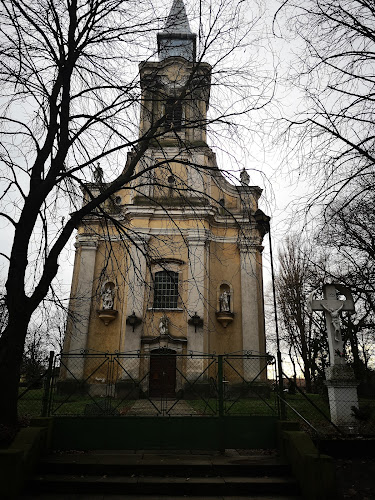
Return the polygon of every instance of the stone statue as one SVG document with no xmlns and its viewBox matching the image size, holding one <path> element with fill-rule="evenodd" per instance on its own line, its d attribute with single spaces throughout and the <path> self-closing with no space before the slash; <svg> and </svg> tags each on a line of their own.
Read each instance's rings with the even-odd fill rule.
<svg viewBox="0 0 375 500">
<path fill-rule="evenodd" d="M 95 183 L 100 184 L 104 183 L 103 182 L 104 176 L 103 170 L 100 166 L 100 163 L 98 162 L 96 167 L 93 173 L 93 175 Z"/>
<path fill-rule="evenodd" d="M 326 307 L 322 302 L 321 304 L 322 308 L 330 315 L 335 334 L 335 341 L 340 341 L 341 328 L 340 323 L 340 318 L 339 314 L 342 309 L 344 304 L 341 304 L 339 308 L 335 309 L 330 307 Z"/>
<path fill-rule="evenodd" d="M 114 304 L 114 292 L 112 288 L 110 287 L 106 287 L 103 289 L 102 296 L 102 309 L 105 310 L 113 310 Z"/>
<path fill-rule="evenodd" d="M 242 185 L 245 186 L 249 185 L 250 179 L 250 177 L 244 167 L 240 174 L 240 180 Z"/>
<path fill-rule="evenodd" d="M 229 304 L 230 296 L 228 292 L 224 290 L 220 297 L 219 302 L 220 300 L 220 311 L 223 312 L 230 312 L 230 306 Z"/>
<path fill-rule="evenodd" d="M 161 336 L 167 335 L 169 332 L 169 320 L 167 316 L 165 315 L 163 315 L 160 319 L 159 325 L 159 329 L 160 335 Z"/>
</svg>

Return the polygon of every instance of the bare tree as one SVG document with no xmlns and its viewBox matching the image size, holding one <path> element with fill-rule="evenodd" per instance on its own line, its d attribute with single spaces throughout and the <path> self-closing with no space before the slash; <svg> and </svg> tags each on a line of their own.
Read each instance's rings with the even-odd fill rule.
<svg viewBox="0 0 375 500">
<path fill-rule="evenodd" d="M 148 127 L 138 136 L 138 115 L 142 105 L 138 74 L 134 65 L 148 49 L 149 37 L 159 29 L 161 20 L 156 7 L 151 1 L 141 2 L 130 0 L 70 0 L 63 2 L 52 0 L 2 0 L 0 4 L 0 19 L 2 43 L 0 55 L 0 79 L 2 91 L 0 126 L 3 139 L 0 154 L 2 165 L 1 181 L 3 189 L 1 215 L 13 232 L 13 244 L 9 255 L 3 255 L 8 261 L 5 302 L 8 318 L 0 340 L 0 378 L 3 382 L 0 418 L 4 425 L 14 425 L 16 418 L 16 397 L 25 338 L 32 314 L 49 294 L 59 267 L 59 256 L 80 221 L 101 218 L 104 225 L 108 220 L 120 231 L 124 230 L 113 215 L 114 205 L 112 195 L 120 188 L 139 182 L 139 190 L 146 182 L 144 174 L 164 165 L 168 169 L 167 160 L 150 165 L 141 173 L 136 168 L 151 142 L 160 143 L 169 122 L 167 114 L 151 120 Z M 218 122 L 225 143 L 239 125 L 238 117 L 259 109 L 268 102 L 272 89 L 267 79 L 260 74 L 256 87 L 242 51 L 255 32 L 258 17 L 246 16 L 241 0 L 209 7 L 209 22 L 200 20 L 199 39 L 199 52 L 187 85 L 175 99 L 174 104 L 186 97 L 186 89 L 197 90 L 202 86 L 200 68 L 205 57 L 209 59 L 212 69 L 214 103 L 208 118 L 187 122 L 184 127 L 209 127 Z M 175 189 L 182 195 L 187 189 L 181 182 Z M 80 202 L 82 188 L 85 192 L 85 205 Z M 95 175 L 95 190 L 89 182 Z M 170 189 L 168 185 L 161 183 L 161 189 Z"/>
<path fill-rule="evenodd" d="M 314 251 L 304 243 L 301 237 L 293 236 L 287 238 L 279 254 L 279 272 L 276 279 L 276 289 L 282 327 L 282 341 L 289 351 L 289 358 L 293 365 L 295 373 L 298 364 L 305 377 L 307 389 L 311 388 L 311 382 L 324 378 L 324 368 L 329 363 L 324 317 L 315 313 L 311 314 L 306 307 L 308 294 L 325 282 L 343 283 L 352 291 L 356 309 L 356 315 L 343 314 L 341 318 L 345 358 L 352 365 L 358 380 L 364 382 L 371 370 L 371 360 L 373 356 L 373 335 L 374 329 L 372 275 L 374 266 L 371 255 L 372 251 L 372 213 L 369 209 L 373 201 L 360 200 L 340 209 L 337 204 L 330 207 L 331 219 L 323 225 L 312 239 Z"/>
<path fill-rule="evenodd" d="M 288 168 L 307 181 L 308 196 L 302 198 L 301 209 L 312 216 L 315 225 L 320 222 L 318 230 L 310 228 L 310 238 L 315 240 L 316 255 L 311 258 L 317 274 L 322 273 L 329 280 L 347 285 L 352 291 L 355 299 L 357 313 L 355 317 L 343 315 L 343 335 L 347 359 L 352 363 L 358 379 L 363 375 L 363 363 L 367 363 L 369 342 L 373 328 L 373 249 L 374 227 L 373 221 L 374 169 L 374 113 L 375 7 L 374 3 L 366 0 L 351 0 L 329 1 L 310 0 L 299 2 L 285 0 L 274 18 L 274 32 L 280 36 L 298 43 L 289 74 L 289 81 L 298 102 L 294 114 L 284 119 L 283 139 L 287 145 Z M 315 257 L 321 253 L 329 257 L 321 262 Z"/>
<path fill-rule="evenodd" d="M 356 313 L 354 317 L 343 316 L 343 331 L 345 344 L 357 378 L 362 379 L 368 368 L 368 361 L 374 353 L 372 348 L 375 328 L 374 317 L 375 296 L 374 283 L 375 252 L 374 239 L 375 228 L 374 211 L 374 201 L 371 187 L 361 182 L 360 188 L 362 192 L 361 198 L 352 199 L 342 194 L 338 200 L 326 212 L 326 216 L 316 237 L 316 244 L 326 252 L 331 254 L 329 269 L 332 281 L 343 283 L 352 291 L 356 306 Z"/>
<path fill-rule="evenodd" d="M 47 344 L 48 340 L 48 337 L 45 330 L 42 325 L 32 324 L 31 322 L 25 341 L 21 370 L 21 379 L 26 385 L 30 385 L 37 381 L 40 382 L 40 377 L 45 371 L 48 364 L 48 358 L 49 352 Z"/>
<path fill-rule="evenodd" d="M 279 252 L 279 270 L 275 281 L 278 307 L 280 312 L 280 318 L 282 329 L 282 341 L 287 347 L 296 375 L 296 366 L 299 366 L 305 378 L 307 391 L 312 392 L 312 382 L 318 377 L 323 375 L 328 349 L 324 326 L 317 315 L 316 319 L 307 309 L 307 295 L 318 286 L 320 276 L 316 275 L 311 260 L 311 252 L 298 235 L 293 235 L 286 238 L 283 246 Z"/>
<path fill-rule="evenodd" d="M 288 152 L 291 167 L 308 180 L 310 191 L 307 207 L 327 205 L 336 200 L 338 193 L 345 192 L 347 198 L 358 196 L 362 191 L 357 179 L 371 181 L 373 190 L 375 132 L 374 125 L 374 100 L 375 78 L 373 69 L 375 60 L 375 4 L 370 0 L 330 0 L 326 1 L 310 0 L 302 2 L 286 0 L 275 17 L 274 31 L 280 36 L 290 37 L 294 35 L 293 42 L 298 42 L 297 57 L 293 59 L 290 76 L 296 98 L 302 96 L 296 116 L 287 118 Z M 297 158 L 298 166 L 291 166 Z"/>
</svg>

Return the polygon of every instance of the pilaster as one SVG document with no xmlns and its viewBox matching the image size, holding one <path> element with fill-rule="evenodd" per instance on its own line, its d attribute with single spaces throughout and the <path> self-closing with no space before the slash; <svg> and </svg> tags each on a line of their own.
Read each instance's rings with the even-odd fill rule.
<svg viewBox="0 0 375 500">
<path fill-rule="evenodd" d="M 145 283 L 147 272 L 146 256 L 147 250 L 147 245 L 150 235 L 143 235 L 137 238 L 132 238 L 132 243 L 130 249 L 130 253 L 129 264 L 127 274 L 127 284 L 128 290 L 124 320 L 134 312 L 137 317 L 143 319 L 144 315 Z M 132 325 L 125 323 L 124 327 L 125 329 L 124 344 L 122 349 L 124 352 L 137 351 L 141 350 L 141 344 L 142 324 L 135 326 L 134 331 Z"/>
<path fill-rule="evenodd" d="M 188 342 L 188 351 L 195 351 L 200 353 L 204 353 L 204 333 L 207 327 L 207 320 L 205 316 L 205 309 L 204 304 L 207 299 L 205 291 L 206 261 L 206 248 L 208 236 L 206 230 L 196 230 L 190 231 L 187 236 L 189 257 L 188 280 L 188 294 L 187 307 L 188 317 L 192 317 L 196 312 L 198 316 L 204 319 L 204 326 L 196 328 L 192 325 L 187 325 L 188 332 L 187 336 Z"/>
<path fill-rule="evenodd" d="M 73 317 L 70 340 L 69 352 L 77 352 L 86 349 L 92 299 L 92 294 L 98 238 L 97 236 L 87 235 L 78 235 L 75 247 L 80 252 L 79 263 L 79 267 L 77 283 L 77 288 L 74 297 L 71 298 L 72 303 Z M 68 370 L 67 377 L 70 378 L 74 377 L 79 380 L 83 378 L 84 374 L 84 359 L 68 358 L 67 366 Z"/>
<path fill-rule="evenodd" d="M 260 325 L 262 320 L 260 316 L 262 309 L 262 291 L 261 274 L 258 270 L 257 254 L 259 253 L 260 249 L 259 245 L 253 244 L 246 242 L 239 242 L 241 274 L 241 292 L 242 338 L 243 350 L 248 352 L 250 351 L 254 354 L 262 353 Z M 246 365 L 244 366 L 244 370 L 247 377 L 253 377 L 257 375 L 261 369 L 260 362 L 259 366 L 255 363 L 251 363 L 251 368 L 245 371 Z M 247 373 L 250 369 L 252 373 Z"/>
</svg>

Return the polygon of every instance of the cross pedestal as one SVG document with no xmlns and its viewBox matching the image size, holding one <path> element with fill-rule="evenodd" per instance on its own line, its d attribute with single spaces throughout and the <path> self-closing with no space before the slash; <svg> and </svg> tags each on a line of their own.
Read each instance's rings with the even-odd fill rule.
<svg viewBox="0 0 375 500">
<path fill-rule="evenodd" d="M 343 343 L 341 335 L 340 314 L 341 311 L 355 312 L 353 297 L 349 290 L 344 286 L 337 284 L 328 284 L 323 286 L 324 300 L 315 300 L 311 296 L 310 305 L 312 311 L 324 311 L 327 329 L 330 359 L 330 366 L 325 370 L 326 378 L 326 384 L 328 391 L 331 419 L 333 423 L 351 433 L 356 431 L 357 422 L 353 414 L 352 406 L 358 407 L 357 382 L 355 378 L 353 370 L 345 361 L 343 349 Z M 337 300 L 337 291 L 344 296 L 346 300 Z"/>
</svg>

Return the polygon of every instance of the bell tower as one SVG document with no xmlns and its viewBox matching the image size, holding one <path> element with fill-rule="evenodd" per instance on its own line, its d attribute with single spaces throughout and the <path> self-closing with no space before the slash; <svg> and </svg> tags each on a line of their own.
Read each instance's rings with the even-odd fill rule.
<svg viewBox="0 0 375 500">
<path fill-rule="evenodd" d="M 164 30 L 157 35 L 159 60 L 157 62 L 147 61 L 140 64 L 140 75 L 142 94 L 140 129 L 140 137 L 144 136 L 155 124 L 159 123 L 159 133 L 157 133 L 153 144 L 157 143 L 164 148 L 168 146 L 188 147 L 206 146 L 206 129 L 207 113 L 209 105 L 211 70 L 211 66 L 203 62 L 196 63 L 196 35 L 191 31 L 182 0 L 174 0 L 171 10 L 166 22 Z"/>
</svg>

